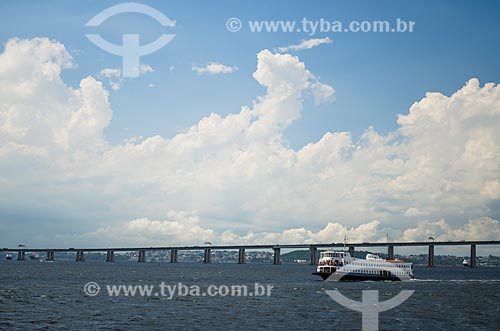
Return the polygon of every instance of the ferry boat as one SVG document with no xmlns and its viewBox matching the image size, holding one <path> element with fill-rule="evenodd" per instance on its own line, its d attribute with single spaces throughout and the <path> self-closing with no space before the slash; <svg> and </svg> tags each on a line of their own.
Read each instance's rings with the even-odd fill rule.
<svg viewBox="0 0 500 331">
<path fill-rule="evenodd" d="M 317 270 L 312 274 L 320 276 L 326 281 L 398 281 L 409 280 L 415 277 L 413 275 L 412 263 L 406 263 L 400 260 L 385 260 L 374 254 L 367 254 L 365 259 L 354 258 L 350 256 L 349 252 L 341 251 L 327 251 L 321 252 Z"/>
</svg>

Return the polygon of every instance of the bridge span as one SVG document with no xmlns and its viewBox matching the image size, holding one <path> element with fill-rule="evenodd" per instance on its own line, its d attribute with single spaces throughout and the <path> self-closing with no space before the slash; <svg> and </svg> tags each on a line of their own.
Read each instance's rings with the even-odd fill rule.
<svg viewBox="0 0 500 331">
<path fill-rule="evenodd" d="M 500 245 L 500 241 L 488 241 L 436 241 L 414 242 L 387 242 L 339 243 L 306 244 L 262 245 L 213 245 L 191 246 L 171 246 L 137 247 L 73 248 L 1 248 L 0 251 L 17 253 L 17 260 L 22 261 L 26 260 L 26 253 L 33 252 L 42 253 L 46 253 L 46 261 L 54 261 L 54 252 L 75 252 L 75 262 L 84 262 L 84 252 L 106 252 L 106 262 L 115 262 L 114 256 L 115 252 L 138 252 L 138 262 L 146 262 L 146 251 L 170 251 L 170 262 L 174 263 L 178 262 L 178 251 L 194 251 L 198 250 L 204 252 L 203 263 L 211 263 L 211 252 L 214 250 L 238 250 L 238 263 L 241 264 L 245 263 L 245 250 L 273 250 L 274 253 L 273 264 L 281 264 L 281 249 L 310 249 L 310 264 L 316 264 L 318 260 L 318 249 L 339 248 L 347 248 L 353 257 L 356 248 L 381 247 L 387 247 L 387 259 L 394 259 L 395 255 L 395 247 L 428 247 L 428 266 L 432 268 L 435 264 L 434 259 L 434 248 L 437 246 L 470 246 L 470 267 L 476 267 L 476 262 L 477 258 L 476 251 L 477 246 L 482 245 Z"/>
</svg>

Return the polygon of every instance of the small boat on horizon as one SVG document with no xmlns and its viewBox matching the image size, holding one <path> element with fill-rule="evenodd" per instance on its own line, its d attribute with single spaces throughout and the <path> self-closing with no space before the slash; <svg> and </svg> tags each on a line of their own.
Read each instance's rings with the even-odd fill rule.
<svg viewBox="0 0 500 331">
<path fill-rule="evenodd" d="M 317 270 L 313 274 L 321 277 L 326 281 L 400 281 L 414 279 L 412 263 L 406 263 L 400 260 L 385 260 L 374 254 L 367 254 L 366 259 L 353 258 L 348 252 L 342 251 L 327 251 L 321 252 Z"/>
<path fill-rule="evenodd" d="M 7 253 L 5 257 L 7 261 L 8 260 L 12 260 L 12 254 L 8 253 Z"/>
<path fill-rule="evenodd" d="M 469 259 L 465 259 L 462 261 L 462 265 L 466 267 L 470 266 L 470 261 Z"/>
</svg>

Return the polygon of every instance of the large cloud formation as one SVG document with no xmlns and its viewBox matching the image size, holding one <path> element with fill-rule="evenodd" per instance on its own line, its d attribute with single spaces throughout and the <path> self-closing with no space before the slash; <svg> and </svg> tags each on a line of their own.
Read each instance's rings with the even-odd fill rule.
<svg viewBox="0 0 500 331">
<path fill-rule="evenodd" d="M 315 232 L 302 227 L 284 230 L 280 232 L 254 232 L 250 231 L 244 234 L 237 234 L 230 230 L 218 233 L 210 229 L 201 227 L 199 218 L 196 214 L 183 212 L 170 212 L 166 215 L 167 220 L 151 220 L 147 218 L 140 218 L 114 227 L 110 226 L 100 228 L 95 231 L 77 235 L 58 235 L 58 240 L 65 240 L 74 244 L 83 245 L 90 242 L 98 242 L 104 245 L 112 246 L 129 245 L 183 245 L 187 243 L 198 245 L 204 242 L 212 242 L 220 245 L 249 244 L 306 244 L 329 243 L 341 243 L 345 241 L 358 243 L 369 242 L 386 242 L 389 235 L 391 240 L 410 241 L 428 241 L 432 238 L 437 241 L 478 240 L 498 240 L 500 236 L 500 225 L 498 221 L 487 217 L 480 218 L 469 221 L 461 227 L 453 228 L 443 219 L 436 221 L 423 221 L 412 227 L 403 231 L 381 227 L 380 221 L 373 221 L 354 227 L 350 227 L 337 223 L 329 223 L 323 228 Z"/>
<path fill-rule="evenodd" d="M 387 232 L 394 238 L 418 240 L 433 232 L 434 236 L 461 239 L 485 237 L 499 239 L 498 222 L 500 203 L 500 87 L 490 83 L 482 87 L 474 78 L 451 96 L 431 92 L 398 118 L 398 130 L 382 136 L 371 127 L 356 141 L 349 132 L 327 132 L 319 141 L 310 143 L 296 151 L 288 147 L 283 131 L 301 116 L 304 98 L 312 97 L 318 103 L 331 100 L 336 90 L 318 80 L 297 57 L 263 50 L 257 54 L 257 68 L 253 76 L 268 91 L 251 105 L 225 117 L 213 113 L 184 132 L 170 138 L 159 136 L 112 145 L 104 139 L 103 131 L 112 119 L 107 90 L 92 77 L 83 78 L 78 89 L 71 88 L 61 80 L 61 70 L 73 66 L 72 59 L 62 44 L 41 37 L 29 40 L 9 39 L 0 58 L 0 213 L 2 224 L 11 224 L 17 235 L 2 234 L 1 241 L 14 244 L 29 235 L 39 244 L 56 243 L 63 245 L 77 241 L 83 244 L 126 243 L 197 243 L 203 238 L 221 242 L 334 242 L 348 233 L 352 240 L 381 240 Z"/>
</svg>

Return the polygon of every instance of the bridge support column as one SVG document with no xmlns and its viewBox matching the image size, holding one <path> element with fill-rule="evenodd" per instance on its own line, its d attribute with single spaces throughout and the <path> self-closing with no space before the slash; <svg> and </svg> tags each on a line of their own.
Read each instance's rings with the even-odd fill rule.
<svg viewBox="0 0 500 331">
<path fill-rule="evenodd" d="M 25 255 L 25 251 L 19 251 L 18 254 L 17 260 L 20 261 L 24 261 L 26 260 Z"/>
<path fill-rule="evenodd" d="M 238 264 L 245 264 L 246 260 L 245 262 L 246 257 L 245 250 L 246 249 L 240 248 L 238 252 Z"/>
<path fill-rule="evenodd" d="M 277 265 L 281 264 L 280 255 L 280 253 L 281 249 L 276 247 L 274 249 L 273 247 L 274 255 L 273 264 L 276 265 Z"/>
<path fill-rule="evenodd" d="M 84 262 L 84 252 L 82 251 L 77 251 L 76 256 L 76 257 L 75 261 L 78 262 Z"/>
<path fill-rule="evenodd" d="M 318 262 L 317 251 L 317 247 L 313 246 L 311 247 L 310 248 L 310 265 L 314 265 Z"/>
<path fill-rule="evenodd" d="M 172 249 L 170 252 L 170 262 L 173 263 L 177 263 L 178 261 L 178 251 L 176 249 Z"/>
<path fill-rule="evenodd" d="M 434 267 L 434 245 L 429 245 L 428 250 L 428 267 Z"/>
<path fill-rule="evenodd" d="M 355 249 L 355 247 L 353 246 L 349 246 L 348 250 L 350 255 L 352 256 L 350 257 L 354 257 Z"/>
<path fill-rule="evenodd" d="M 387 256 L 388 260 L 394 260 L 394 246 L 390 245 L 389 244 L 388 249 Z"/>
<path fill-rule="evenodd" d="M 138 262 L 146 262 L 145 251 L 146 250 L 139 250 L 138 255 Z"/>
<path fill-rule="evenodd" d="M 54 251 L 47 251 L 47 254 L 46 261 L 54 261 Z"/>
<path fill-rule="evenodd" d="M 471 268 L 475 268 L 476 266 L 476 244 L 471 244 L 470 259 L 470 266 Z"/>
<path fill-rule="evenodd" d="M 204 256 L 203 263 L 211 263 L 211 250 L 208 248 L 207 247 L 204 251 Z"/>
<path fill-rule="evenodd" d="M 114 251 L 110 250 L 108 252 L 107 250 L 106 262 L 115 262 Z"/>
</svg>

